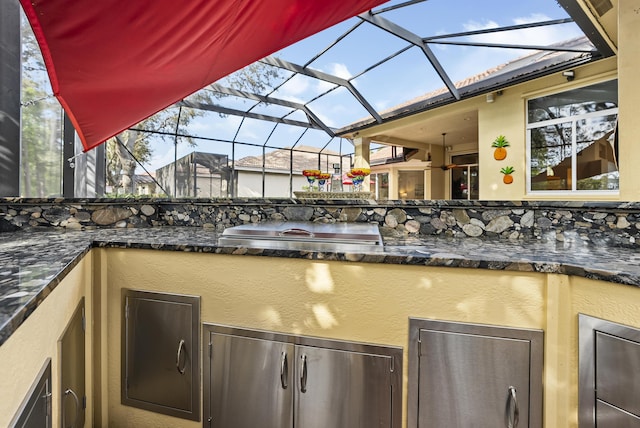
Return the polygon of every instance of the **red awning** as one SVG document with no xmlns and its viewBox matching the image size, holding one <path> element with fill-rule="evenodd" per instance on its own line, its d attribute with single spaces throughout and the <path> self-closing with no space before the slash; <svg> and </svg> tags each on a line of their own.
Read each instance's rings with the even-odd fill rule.
<svg viewBox="0 0 640 428">
<path fill-rule="evenodd" d="M 54 93 L 71 119 L 83 143 L 85 150 L 89 150 L 122 131 L 209 84 L 284 47 L 382 3 L 387 0 L 187 0 L 20 0 L 42 51 Z"/>
</svg>

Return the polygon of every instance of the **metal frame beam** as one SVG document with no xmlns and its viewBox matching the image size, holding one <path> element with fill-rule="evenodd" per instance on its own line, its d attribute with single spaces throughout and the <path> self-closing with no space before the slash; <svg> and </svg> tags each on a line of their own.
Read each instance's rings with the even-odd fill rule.
<svg viewBox="0 0 640 428">
<path fill-rule="evenodd" d="M 306 105 L 290 101 L 243 91 L 227 87 L 215 83 L 209 86 L 211 90 L 220 93 L 248 99 L 261 102 L 261 103 L 278 105 L 303 111 L 309 119 L 309 122 L 318 126 L 331 136 L 335 136 L 334 132 L 315 115 Z"/>
<path fill-rule="evenodd" d="M 240 117 L 256 119 L 306 128 L 324 130 L 317 124 L 304 122 L 288 119 L 271 116 L 234 109 L 224 107 L 215 105 L 205 104 L 184 100 L 177 103 L 176 106 L 180 106 L 215 112 L 228 115 L 240 116 Z"/>
<path fill-rule="evenodd" d="M 382 123 L 382 118 L 377 112 L 362 95 L 349 81 L 327 73 L 303 67 L 299 65 L 271 56 L 261 59 L 261 62 L 300 74 L 328 82 L 332 83 L 339 86 L 345 87 L 371 115 L 378 123 Z"/>
<path fill-rule="evenodd" d="M 596 53 L 598 52 L 590 49 L 584 49 L 565 47 L 538 45 L 521 45 L 478 42 L 447 41 L 442 40 L 438 40 L 436 41 L 430 41 L 427 43 L 434 44 L 448 45 L 469 46 L 478 47 L 497 48 L 518 49 L 527 50 L 546 51 L 565 52 L 588 53 Z"/>
<path fill-rule="evenodd" d="M 360 18 L 370 23 L 375 26 L 384 30 L 420 48 L 423 52 L 439 76 L 455 99 L 460 100 L 460 95 L 457 89 L 435 55 L 419 36 L 396 24 L 380 16 L 373 14 L 370 10 L 358 16 Z"/>
<path fill-rule="evenodd" d="M 600 54 L 604 57 L 610 57 L 616 55 L 616 52 L 610 43 L 610 40 L 603 35 L 584 10 L 580 5 L 577 0 L 557 0 L 557 3 L 572 17 L 574 21 L 583 32 L 588 39 L 592 42 Z"/>
</svg>

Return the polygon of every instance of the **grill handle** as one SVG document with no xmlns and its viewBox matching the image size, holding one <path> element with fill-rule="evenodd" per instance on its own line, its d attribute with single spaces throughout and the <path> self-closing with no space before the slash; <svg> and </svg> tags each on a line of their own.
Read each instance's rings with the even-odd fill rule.
<svg viewBox="0 0 640 428">
<path fill-rule="evenodd" d="M 287 229 L 282 231 L 277 234 L 280 236 L 288 236 L 292 235 L 297 236 L 295 235 L 306 236 L 312 238 L 315 236 L 313 232 L 304 229 L 298 228 L 290 228 L 292 229 Z"/>
</svg>

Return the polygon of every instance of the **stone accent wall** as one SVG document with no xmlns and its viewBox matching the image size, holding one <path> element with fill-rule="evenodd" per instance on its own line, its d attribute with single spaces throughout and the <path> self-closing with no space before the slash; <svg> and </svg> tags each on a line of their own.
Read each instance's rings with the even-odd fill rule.
<svg viewBox="0 0 640 428">
<path fill-rule="evenodd" d="M 393 201 L 319 200 L 308 202 L 292 199 L 158 200 L 144 199 L 103 200 L 27 199 L 0 199 L 0 231 L 51 228 L 75 230 L 84 230 L 100 228 L 135 228 L 176 226 L 201 227 L 220 231 L 235 225 L 268 221 L 369 222 L 378 223 L 383 235 L 398 237 L 416 235 L 429 235 L 454 238 L 569 241 L 577 243 L 631 247 L 640 246 L 640 203 L 620 203 L 461 201 Z"/>
</svg>

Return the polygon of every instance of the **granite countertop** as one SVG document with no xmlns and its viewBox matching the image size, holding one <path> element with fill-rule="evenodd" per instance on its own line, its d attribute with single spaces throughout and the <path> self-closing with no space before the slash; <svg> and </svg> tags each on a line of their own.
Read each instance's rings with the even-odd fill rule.
<svg viewBox="0 0 640 428">
<path fill-rule="evenodd" d="M 640 252 L 628 248 L 595 246 L 572 242 L 544 242 L 537 240 L 524 241 L 439 238 L 431 236 L 384 237 L 385 247 L 384 252 L 356 254 L 283 250 L 251 249 L 235 247 L 217 247 L 219 232 L 204 228 L 174 226 L 170 227 L 115 229 L 101 229 L 86 231 L 25 231 L 0 233 L 0 346 L 12 334 L 92 247 L 153 249 L 160 250 L 281 257 L 358 262 L 472 268 L 566 274 L 640 287 Z"/>
</svg>

